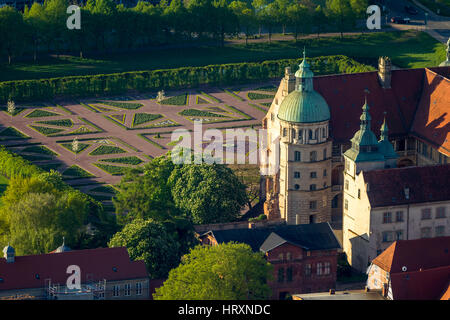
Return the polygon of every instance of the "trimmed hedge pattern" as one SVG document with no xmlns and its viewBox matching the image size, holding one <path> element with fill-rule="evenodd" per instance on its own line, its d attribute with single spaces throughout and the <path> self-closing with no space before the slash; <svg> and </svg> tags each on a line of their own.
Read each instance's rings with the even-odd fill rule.
<svg viewBox="0 0 450 320">
<path fill-rule="evenodd" d="M 264 80 L 271 78 L 279 78 L 283 75 L 285 67 L 290 67 L 295 71 L 302 59 L 284 59 L 260 62 L 224 64 L 199 67 L 186 67 L 174 69 L 129 72 L 98 75 L 76 76 L 45 79 L 0 82 L 0 101 L 12 100 L 19 101 L 46 100 L 61 96 L 70 97 L 78 97 L 98 95 L 123 94 L 129 90 L 150 91 L 195 87 L 205 84 L 212 85 L 226 85 Z M 325 56 L 308 59 L 316 75 L 374 71 L 372 67 L 361 64 L 343 55 L 337 56 Z"/>
</svg>

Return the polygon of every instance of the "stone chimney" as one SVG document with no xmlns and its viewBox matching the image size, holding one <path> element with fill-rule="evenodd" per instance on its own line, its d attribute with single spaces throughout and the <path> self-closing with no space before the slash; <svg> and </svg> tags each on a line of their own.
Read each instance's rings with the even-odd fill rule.
<svg viewBox="0 0 450 320">
<path fill-rule="evenodd" d="M 295 90 L 296 79 L 293 73 L 292 72 L 290 67 L 286 67 L 285 70 L 284 85 L 283 96 L 286 96 L 291 92 Z"/>
<path fill-rule="evenodd" d="M 387 89 L 391 88 L 391 78 L 392 72 L 391 74 L 392 69 L 391 65 L 391 61 L 389 57 L 381 57 L 379 58 L 378 69 L 378 75 L 380 83 L 383 88 Z"/>
<path fill-rule="evenodd" d="M 5 258 L 7 263 L 14 263 L 15 259 L 15 252 L 14 248 L 9 245 L 3 249 L 4 257 Z"/>
</svg>

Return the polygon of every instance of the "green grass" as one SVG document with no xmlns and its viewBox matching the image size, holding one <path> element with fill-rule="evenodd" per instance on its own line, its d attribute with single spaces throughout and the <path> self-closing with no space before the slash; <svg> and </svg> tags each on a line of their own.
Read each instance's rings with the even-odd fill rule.
<svg viewBox="0 0 450 320">
<path fill-rule="evenodd" d="M 116 166 L 103 164 L 98 163 L 94 163 L 94 165 L 108 173 L 112 175 L 124 175 L 129 168 L 125 167 Z"/>
<path fill-rule="evenodd" d="M 103 145 L 99 146 L 91 152 L 88 154 L 94 156 L 100 155 L 113 154 L 126 153 L 126 151 L 119 147 L 115 146 L 114 146 Z"/>
<path fill-rule="evenodd" d="M 100 161 L 104 162 L 117 163 L 133 165 L 137 165 L 143 162 L 141 159 L 135 156 L 130 156 L 126 157 L 114 158 L 100 159 Z"/>
<path fill-rule="evenodd" d="M 55 126 L 66 127 L 72 127 L 73 125 L 73 123 L 71 119 L 60 119 L 56 120 L 46 120 L 38 121 L 35 123 L 51 125 Z"/>
<path fill-rule="evenodd" d="M 121 102 L 100 101 L 99 101 L 98 103 L 100 103 L 109 106 L 120 108 L 122 109 L 133 110 L 141 108 L 144 105 L 140 103 Z"/>
<path fill-rule="evenodd" d="M 274 95 L 258 93 L 253 92 L 249 92 L 247 95 L 250 100 L 259 100 L 272 98 L 273 100 L 274 96 Z"/>
<path fill-rule="evenodd" d="M 160 104 L 167 105 L 186 105 L 188 101 L 188 94 L 186 93 L 183 94 L 167 98 L 159 102 Z"/>
<path fill-rule="evenodd" d="M 104 74 L 129 71 L 150 70 L 188 66 L 203 66 L 208 65 L 241 62 L 255 62 L 267 60 L 294 58 L 300 58 L 302 49 L 306 45 L 308 57 L 340 54 L 352 57 L 378 59 L 379 56 L 389 56 L 396 66 L 412 68 L 436 66 L 445 59 L 445 46 L 423 32 L 411 31 L 370 33 L 351 37 L 347 35 L 342 41 L 338 37 L 301 40 L 297 41 L 272 41 L 271 45 L 267 42 L 234 45 L 227 45 L 223 47 L 204 47 L 156 50 L 146 52 L 106 55 L 96 59 L 82 59 L 78 57 L 64 56 L 41 59 L 36 62 L 23 62 L 0 66 L 0 81 L 61 77 L 71 75 Z"/>
<path fill-rule="evenodd" d="M 85 149 L 91 145 L 86 143 L 78 142 L 78 151 L 76 152 L 77 154 L 81 152 Z M 61 146 L 62 146 L 73 153 L 74 151 L 72 149 L 72 143 L 62 143 Z"/>
<path fill-rule="evenodd" d="M 56 153 L 48 148 L 48 147 L 41 145 L 33 145 L 35 146 L 30 146 L 23 149 L 19 152 L 25 152 L 41 154 L 54 156 L 58 154 Z"/>
<path fill-rule="evenodd" d="M 207 117 L 227 117 L 225 116 L 220 114 L 216 114 L 211 112 L 195 109 L 186 109 L 178 113 L 183 116 L 188 116 Z"/>
<path fill-rule="evenodd" d="M 63 176 L 72 178 L 73 177 L 78 178 L 82 178 L 93 177 L 94 175 L 83 169 L 77 165 L 73 165 L 67 169 L 63 172 Z"/>
<path fill-rule="evenodd" d="M 132 126 L 137 126 L 154 120 L 164 117 L 160 114 L 156 114 L 142 113 L 135 113 L 133 117 Z"/>
<path fill-rule="evenodd" d="M 44 127 L 32 125 L 29 125 L 29 128 L 30 127 L 42 134 L 46 136 L 48 136 L 59 133 L 64 131 L 64 129 L 53 128 L 49 127 Z"/>
<path fill-rule="evenodd" d="M 0 140 L 4 140 L 21 139 L 26 139 L 31 138 L 17 129 L 13 127 L 7 127 L 7 128 L 1 131 L 0 132 Z M 3 138 L 3 137 L 7 137 L 8 138 Z"/>
<path fill-rule="evenodd" d="M 39 109 L 35 109 L 37 110 L 34 110 L 30 113 L 25 116 L 25 117 L 30 118 L 49 117 L 52 116 L 59 116 L 60 114 L 49 111 Z"/>
</svg>

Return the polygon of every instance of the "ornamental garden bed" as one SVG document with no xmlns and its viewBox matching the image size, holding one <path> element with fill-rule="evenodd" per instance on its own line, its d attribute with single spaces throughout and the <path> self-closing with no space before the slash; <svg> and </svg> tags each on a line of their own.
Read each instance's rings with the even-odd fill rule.
<svg viewBox="0 0 450 320">
<path fill-rule="evenodd" d="M 36 121 L 35 123 L 62 127 L 72 127 L 73 125 L 73 123 L 71 119 L 59 119 L 57 120 L 48 120 Z"/>
<path fill-rule="evenodd" d="M 124 175 L 127 171 L 131 169 L 131 167 L 124 167 L 111 165 L 98 163 L 93 163 L 93 164 L 102 170 L 112 175 Z"/>
<path fill-rule="evenodd" d="M 78 143 L 78 149 L 76 153 L 77 154 L 78 154 L 82 152 L 92 144 L 87 143 L 79 142 Z M 66 143 L 61 143 L 60 145 L 62 146 L 73 153 L 75 153 L 72 148 L 72 143 L 68 142 Z"/>
<path fill-rule="evenodd" d="M 141 108 L 144 105 L 140 103 L 122 102 L 103 101 L 97 101 L 97 103 L 100 103 L 105 105 L 119 108 L 124 109 L 132 110 Z"/>
<path fill-rule="evenodd" d="M 187 105 L 188 103 L 188 94 L 186 93 L 183 94 L 167 98 L 159 102 L 159 104 L 166 105 Z"/>
<path fill-rule="evenodd" d="M 132 124 L 133 127 L 136 126 L 150 122 L 163 117 L 161 114 L 140 113 L 139 113 L 135 113 L 133 117 Z"/>
<path fill-rule="evenodd" d="M 207 117 L 227 117 L 227 116 L 210 112 L 202 110 L 194 109 L 186 109 L 178 113 L 183 116 L 185 116 Z"/>
<path fill-rule="evenodd" d="M 274 95 L 258 93 L 254 92 L 249 92 L 247 95 L 250 100 L 255 100 L 270 99 L 268 98 L 273 99 L 274 97 Z"/>
<path fill-rule="evenodd" d="M 105 162 L 116 163 L 133 165 L 137 165 L 143 162 L 144 161 L 135 156 L 127 156 L 129 157 L 111 158 L 100 159 L 100 161 Z"/>
<path fill-rule="evenodd" d="M 57 134 L 64 131 L 64 129 L 54 128 L 50 127 L 46 127 L 31 125 L 29 125 L 29 127 L 46 136 Z"/>
<path fill-rule="evenodd" d="M 35 145 L 27 147 L 26 147 L 21 150 L 20 151 L 20 152 L 24 152 L 41 154 L 55 156 L 59 155 L 58 154 L 47 147 L 42 145 Z"/>
<path fill-rule="evenodd" d="M 83 178 L 93 177 L 94 175 L 78 166 L 79 165 L 73 165 L 63 171 L 63 179 Z"/>
<path fill-rule="evenodd" d="M 4 140 L 23 139 L 27 139 L 31 138 L 17 129 L 13 127 L 8 127 L 1 131 L 0 132 L 0 140 Z"/>
<path fill-rule="evenodd" d="M 89 155 L 93 156 L 111 154 L 115 154 L 126 153 L 126 151 L 119 147 L 115 146 L 114 146 L 103 145 L 99 146 L 91 152 L 90 151 Z"/>
<path fill-rule="evenodd" d="M 50 111 L 40 109 L 36 109 L 26 115 L 25 117 L 30 118 L 51 117 L 54 116 L 61 116 L 61 114 Z"/>
</svg>

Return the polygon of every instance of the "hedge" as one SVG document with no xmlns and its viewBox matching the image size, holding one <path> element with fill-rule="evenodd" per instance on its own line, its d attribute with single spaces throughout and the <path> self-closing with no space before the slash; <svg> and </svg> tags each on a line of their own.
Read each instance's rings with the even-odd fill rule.
<svg viewBox="0 0 450 320">
<path fill-rule="evenodd" d="M 173 69 L 127 72 L 121 73 L 65 77 L 57 78 L 13 81 L 0 82 L 0 102 L 5 102 L 9 99 L 16 101 L 46 100 L 58 97 L 81 97 L 110 94 L 124 94 L 129 90 L 150 91 L 185 88 L 193 88 L 203 84 L 214 85 L 227 85 L 250 82 L 282 77 L 284 73 L 284 68 L 290 66 L 294 72 L 297 68 L 302 59 L 284 59 L 260 62 L 253 62 L 213 65 L 198 67 L 186 67 Z M 361 64 L 343 55 L 337 56 L 322 56 L 308 59 L 316 75 L 374 71 L 372 67 Z"/>
</svg>

